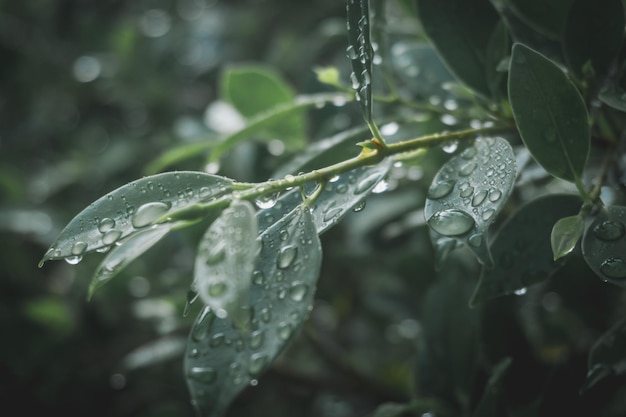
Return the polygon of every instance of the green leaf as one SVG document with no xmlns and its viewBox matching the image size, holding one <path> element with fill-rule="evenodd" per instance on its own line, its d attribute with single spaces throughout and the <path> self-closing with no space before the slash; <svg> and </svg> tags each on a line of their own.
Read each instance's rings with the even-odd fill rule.
<svg viewBox="0 0 626 417">
<path fill-rule="evenodd" d="M 98 250 L 105 251 L 117 242 L 149 226 L 162 217 L 199 202 L 207 203 L 232 192 L 233 181 L 228 178 L 197 172 L 184 171 L 159 174 L 142 178 L 127 184 L 105 195 L 87 207 L 71 220 L 45 254 L 39 266 L 48 260 L 66 259 L 73 263 L 87 253 Z"/>
<path fill-rule="evenodd" d="M 503 61 L 510 56 L 511 41 L 508 29 L 503 20 L 499 20 L 494 29 L 487 48 L 486 63 L 485 65 L 486 77 L 491 96 L 497 98 L 502 97 L 506 97 L 506 82 L 508 71 L 501 71 L 499 67 Z"/>
<path fill-rule="evenodd" d="M 624 8 L 621 0 L 574 0 L 568 15 L 565 25 L 563 49 L 569 67 L 580 79 L 585 77 L 583 69 L 589 61 L 596 75 L 600 76 L 605 74 L 610 64 L 616 57 L 621 47 L 624 29 Z"/>
<path fill-rule="evenodd" d="M 560 219 L 555 223 L 551 233 L 551 244 L 554 260 L 564 257 L 572 251 L 583 234 L 584 228 L 584 221 L 583 217 L 580 213 L 574 216 L 570 216 Z"/>
<path fill-rule="evenodd" d="M 536 30 L 553 37 L 558 38 L 562 35 L 568 11 L 573 0 L 508 0 L 512 5 L 519 16 Z"/>
<path fill-rule="evenodd" d="M 309 209 L 301 206 L 292 211 L 261 234 L 262 248 L 257 260 L 250 291 L 249 320 L 248 331 L 243 331 L 233 326 L 229 319 L 216 317 L 209 306 L 204 308 L 196 320 L 191 331 L 184 365 L 188 384 L 195 406 L 203 416 L 212 417 L 222 416 L 235 397 L 250 384 L 255 384 L 258 377 L 287 345 L 305 319 L 312 304 L 322 256 L 320 241 Z"/>
<path fill-rule="evenodd" d="M 504 386 L 504 378 L 512 362 L 512 358 L 508 357 L 501 360 L 494 368 L 490 376 L 481 399 L 476 409 L 472 414 L 472 417 L 498 417 L 501 415 L 498 405 Z"/>
<path fill-rule="evenodd" d="M 370 39 L 370 29 L 369 0 L 351 0 L 347 2 L 347 20 L 348 46 L 345 52 L 351 63 L 352 71 L 350 78 L 352 86 L 356 93 L 356 98 L 359 103 L 364 119 L 369 125 L 372 121 L 372 71 L 373 51 Z"/>
<path fill-rule="evenodd" d="M 488 81 L 487 59 L 490 41 L 493 33 L 500 20 L 499 14 L 488 0 L 417 0 L 418 13 L 425 32 L 432 42 L 451 72 L 461 81 L 478 93 L 490 98 L 492 92 Z"/>
<path fill-rule="evenodd" d="M 543 55 L 521 44 L 514 44 L 509 77 L 509 96 L 514 117 L 523 142 L 538 163 L 555 177 L 574 182 L 579 181 L 585 167 L 590 147 L 590 128 L 586 106 L 578 90 L 558 66 Z"/>
<path fill-rule="evenodd" d="M 498 137 L 478 138 L 474 143 L 446 162 L 438 172 L 428 190 L 424 213 L 427 222 L 435 237 L 435 243 L 441 239 L 448 243 L 450 239 L 466 244 L 483 264 L 491 266 L 493 262 L 487 244 L 487 231 L 506 201 L 513 187 L 517 171 L 514 154 L 510 145 L 505 139 Z"/>
<path fill-rule="evenodd" d="M 204 303 L 211 308 L 214 313 L 220 317 L 230 316 L 236 325 L 246 325 L 241 322 L 240 307 L 246 303 L 249 297 L 253 268 L 260 248 L 257 240 L 258 228 L 256 213 L 251 203 L 247 201 L 234 200 L 210 226 L 200 241 L 195 261 L 193 289 L 197 292 Z"/>
<path fill-rule="evenodd" d="M 586 391 L 605 378 L 612 375 L 622 375 L 626 374 L 626 336 L 626 320 L 623 319 L 615 325 L 595 342 L 590 351 L 588 362 L 588 373 L 584 384 L 581 389 L 581 392 Z"/>
<path fill-rule="evenodd" d="M 585 231 L 582 243 L 582 250 L 584 258 L 589 266 L 602 280 L 626 288 L 626 240 L 625 236 L 626 218 L 626 206 L 611 206 L 601 211 Z"/>
<path fill-rule="evenodd" d="M 301 108 L 294 106 L 295 98 L 295 93 L 276 71 L 268 67 L 256 65 L 228 67 L 222 74 L 220 82 L 220 93 L 222 98 L 232 104 L 237 111 L 250 121 L 257 119 L 262 114 L 279 106 L 290 107 L 291 111 L 278 118 L 274 118 L 264 124 L 262 131 L 258 125 L 256 133 L 270 139 L 281 139 L 285 144 L 287 149 L 294 150 L 304 145 L 306 134 L 305 115 Z"/>
<path fill-rule="evenodd" d="M 478 284 L 470 301 L 470 305 L 476 305 L 490 299 L 509 294 L 525 292 L 526 287 L 540 282 L 547 279 L 564 264 L 565 259 L 553 260 L 550 235 L 553 226 L 557 221 L 565 216 L 572 215 L 578 212 L 582 203 L 578 196 L 563 194 L 553 194 L 538 198 L 524 205 L 511 216 L 507 220 L 498 231 L 496 236 L 490 244 L 491 252 L 495 261 L 494 269 L 483 268 Z"/>
<path fill-rule="evenodd" d="M 122 271 L 125 267 L 144 253 L 158 242 L 169 233 L 173 225 L 171 224 L 161 224 L 144 229 L 132 234 L 121 240 L 117 241 L 113 249 L 109 251 L 107 255 L 96 269 L 93 275 L 88 291 L 88 299 L 91 299 L 96 290 L 108 282 Z"/>
</svg>

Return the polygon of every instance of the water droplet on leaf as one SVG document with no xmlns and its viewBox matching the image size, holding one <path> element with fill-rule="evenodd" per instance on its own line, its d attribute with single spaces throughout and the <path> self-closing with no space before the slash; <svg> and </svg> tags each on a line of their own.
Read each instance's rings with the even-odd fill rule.
<svg viewBox="0 0 626 417">
<path fill-rule="evenodd" d="M 626 278 L 626 262 L 620 258 L 614 257 L 606 260 L 600 265 L 600 269 L 605 276 L 609 278 Z"/>
<path fill-rule="evenodd" d="M 294 261 L 297 255 L 297 246 L 290 245 L 284 247 L 281 249 L 277 259 L 277 264 L 278 268 L 282 269 L 286 269 L 290 267 Z"/>
<path fill-rule="evenodd" d="M 431 184 L 428 190 L 427 194 L 428 198 L 433 199 L 439 199 L 444 197 L 448 195 L 452 191 L 455 184 L 455 180 L 449 180 L 445 181 L 441 181 L 436 183 Z"/>
<path fill-rule="evenodd" d="M 463 211 L 455 209 L 449 209 L 437 212 L 430 217 L 427 222 L 430 227 L 441 235 L 448 236 L 456 236 L 464 234 L 471 230 L 474 227 L 475 223 L 473 219 L 470 215 Z"/>
<path fill-rule="evenodd" d="M 624 234 L 625 230 L 624 226 L 621 222 L 617 222 L 610 220 L 605 220 L 599 224 L 594 227 L 593 232 L 596 237 L 601 240 L 608 241 L 613 241 L 621 238 Z"/>
<path fill-rule="evenodd" d="M 147 226 L 151 224 L 160 218 L 165 215 L 171 206 L 169 203 L 159 202 L 152 202 L 141 205 L 133 216 L 131 220 L 133 227 L 138 228 Z"/>
</svg>

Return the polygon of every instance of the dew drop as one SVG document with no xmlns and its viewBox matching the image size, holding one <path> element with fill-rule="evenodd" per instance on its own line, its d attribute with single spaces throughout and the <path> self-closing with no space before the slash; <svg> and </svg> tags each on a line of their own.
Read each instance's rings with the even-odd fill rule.
<svg viewBox="0 0 626 417">
<path fill-rule="evenodd" d="M 594 227 L 593 231 L 595 236 L 599 239 L 605 241 L 613 241 L 619 239 L 625 234 L 624 224 L 610 220 L 605 220 L 599 224 Z"/>
<path fill-rule="evenodd" d="M 290 267 L 294 261 L 297 255 L 297 246 L 290 245 L 284 247 L 281 249 L 277 259 L 277 264 L 278 268 L 282 269 L 286 269 Z"/>
<path fill-rule="evenodd" d="M 483 203 L 486 198 L 488 194 L 486 190 L 481 190 L 474 195 L 471 202 L 472 206 L 476 207 Z"/>
<path fill-rule="evenodd" d="M 464 176 L 468 176 L 473 173 L 477 166 L 477 162 L 470 161 L 463 165 L 459 168 L 459 175 Z"/>
<path fill-rule="evenodd" d="M 252 276 L 252 282 L 257 285 L 263 285 L 265 282 L 265 276 L 263 272 L 259 270 L 255 270 Z"/>
<path fill-rule="evenodd" d="M 482 219 L 485 221 L 487 221 L 495 214 L 495 210 L 493 209 L 488 209 L 484 211 L 482 215 Z"/>
<path fill-rule="evenodd" d="M 213 383 L 217 378 L 217 372 L 213 368 L 207 367 L 191 367 L 188 373 L 188 377 L 199 382 L 204 383 Z"/>
<path fill-rule="evenodd" d="M 455 209 L 448 209 L 446 210 L 438 211 L 429 218 L 427 222 L 432 229 L 444 236 L 457 236 L 468 232 L 474 227 L 475 223 L 473 219 L 470 215 L 463 211 Z"/>
<path fill-rule="evenodd" d="M 432 183 L 427 192 L 427 197 L 434 200 L 442 198 L 448 195 L 452 191 L 455 184 L 455 180 L 448 180 Z"/>
<path fill-rule="evenodd" d="M 482 234 L 476 233 L 478 234 L 474 234 L 468 238 L 468 242 L 471 246 L 476 247 L 480 247 L 483 241 L 483 237 Z"/>
<path fill-rule="evenodd" d="M 107 231 L 103 234 L 102 241 L 105 245 L 110 245 L 114 243 L 121 237 L 122 233 L 122 232 L 116 229 L 111 229 Z"/>
<path fill-rule="evenodd" d="M 204 308 L 195 326 L 193 327 L 191 335 L 194 341 L 199 342 L 203 341 L 208 335 L 210 331 L 215 316 L 209 308 Z"/>
<path fill-rule="evenodd" d="M 115 220 L 114 220 L 110 218 L 103 218 L 98 224 L 98 230 L 102 233 L 104 233 L 114 228 L 116 224 Z"/>
<path fill-rule="evenodd" d="M 358 58 L 358 54 L 355 48 L 351 45 L 347 47 L 346 51 L 346 55 L 349 59 L 353 60 Z"/>
<path fill-rule="evenodd" d="M 84 242 L 82 241 L 76 241 L 73 245 L 71 251 L 72 255 L 76 256 L 81 255 L 86 251 L 88 245 Z"/>
<path fill-rule="evenodd" d="M 64 258 L 64 259 L 67 263 L 71 265 L 75 265 L 79 263 L 83 258 L 83 257 L 79 255 L 77 256 L 72 256 Z"/>
<path fill-rule="evenodd" d="M 298 282 L 294 282 L 291 287 L 289 293 L 290 298 L 294 301 L 298 302 L 302 301 L 307 293 L 308 289 L 308 288 L 305 283 Z"/>
<path fill-rule="evenodd" d="M 209 285 L 208 291 L 208 295 L 211 297 L 220 297 L 225 294 L 228 288 L 227 284 L 223 282 L 216 282 L 218 283 L 213 283 Z"/>
<path fill-rule="evenodd" d="M 285 341 L 289 339 L 292 333 L 292 327 L 290 323 L 286 322 L 281 322 L 279 325 L 277 330 L 279 338 Z"/>
<path fill-rule="evenodd" d="M 257 349 L 261 347 L 263 343 L 264 339 L 264 334 L 262 330 L 257 330 L 253 332 L 252 332 L 250 336 L 250 340 L 249 344 L 252 349 Z"/>
<path fill-rule="evenodd" d="M 160 218 L 165 215 L 171 206 L 169 203 L 159 202 L 152 202 L 141 205 L 136 212 L 133 216 L 131 220 L 133 227 L 138 228 L 147 226 L 151 224 Z"/>
<path fill-rule="evenodd" d="M 474 146 L 470 146 L 467 148 L 460 154 L 463 159 L 469 160 L 476 156 L 477 152 L 477 148 Z"/>
<path fill-rule="evenodd" d="M 354 212 L 360 212 L 364 210 L 366 206 L 366 200 L 363 200 L 357 204 L 352 210 Z"/>
<path fill-rule="evenodd" d="M 474 192 L 474 187 L 470 186 L 466 187 L 461 190 L 459 195 L 463 198 L 467 198 L 471 196 Z"/>
<path fill-rule="evenodd" d="M 225 341 L 225 335 L 222 333 L 215 333 L 211 338 L 209 344 L 209 346 L 213 348 L 221 346 Z"/>
<path fill-rule="evenodd" d="M 600 270 L 606 277 L 611 278 L 626 278 L 626 263 L 623 259 L 616 257 L 605 260 L 600 266 Z"/>
<path fill-rule="evenodd" d="M 256 199 L 255 198 L 255 203 L 258 208 L 263 209 L 268 209 L 273 207 L 276 205 L 278 194 L 271 194 L 273 195 L 268 195 L 262 196 Z"/>
<path fill-rule="evenodd" d="M 324 212 L 324 216 L 323 219 L 326 223 L 331 221 L 340 215 L 342 211 L 340 207 L 332 207 L 334 208 L 329 208 Z"/>
<path fill-rule="evenodd" d="M 365 192 L 371 188 L 379 181 L 380 181 L 381 177 L 380 175 L 376 173 L 377 174 L 372 174 L 367 177 L 360 182 L 357 186 L 354 192 L 356 194 L 361 194 Z"/>
<path fill-rule="evenodd" d="M 268 323 L 271 319 L 271 311 L 267 308 L 262 308 L 260 312 L 260 317 L 263 322 Z"/>
<path fill-rule="evenodd" d="M 260 373 L 264 368 L 267 362 L 267 355 L 260 353 L 256 353 L 250 356 L 250 361 L 248 370 L 251 375 L 256 375 Z"/>
<path fill-rule="evenodd" d="M 495 202 L 499 200 L 501 198 L 502 194 L 503 193 L 499 190 L 495 189 L 491 189 L 489 192 L 489 199 L 491 202 Z"/>
</svg>

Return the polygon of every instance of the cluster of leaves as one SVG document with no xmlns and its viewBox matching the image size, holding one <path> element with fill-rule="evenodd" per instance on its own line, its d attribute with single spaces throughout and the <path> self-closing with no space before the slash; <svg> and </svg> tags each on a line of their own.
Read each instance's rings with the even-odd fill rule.
<svg viewBox="0 0 626 417">
<path fill-rule="evenodd" d="M 415 33 L 409 42 L 386 24 L 394 8 L 384 1 L 347 0 L 347 56 L 352 70 L 346 88 L 336 68 L 319 68 L 317 74 L 331 91 L 298 97 L 276 71 L 256 65 L 227 68 L 221 78 L 221 97 L 239 116 L 237 124 L 216 140 L 171 149 L 149 167 L 156 172 L 193 156 L 205 155 L 210 172 L 180 171 L 150 175 L 123 186 L 94 202 L 67 225 L 41 261 L 61 259 L 77 264 L 89 252 L 107 252 L 92 278 L 89 296 L 172 231 L 201 225 L 208 227 L 198 244 L 188 304 L 189 309 L 200 299 L 202 304 L 190 333 L 185 354 L 185 372 L 192 399 L 202 415 L 221 416 L 246 386 L 254 385 L 296 335 L 312 309 L 322 262 L 321 235 L 352 211 L 362 211 L 367 198 L 391 198 L 393 188 L 421 192 L 423 220 L 416 228 L 427 231 L 435 256 L 432 273 L 438 276 L 420 299 L 423 333 L 417 350 L 414 402 L 382 405 L 372 413 L 378 417 L 433 410 L 438 415 L 518 415 L 546 410 L 552 404 L 535 393 L 515 394 L 517 386 L 510 376 L 522 374 L 530 355 L 512 355 L 494 329 L 518 327 L 498 320 L 511 317 L 517 294 L 540 299 L 548 312 L 561 311 L 551 300 L 564 298 L 549 283 L 582 257 L 591 272 L 614 294 L 626 285 L 626 207 L 622 205 L 621 132 L 626 126 L 623 80 L 626 69 L 623 60 L 624 8 L 621 1 L 562 0 L 546 6 L 542 1 L 436 0 L 403 1 L 392 4 L 406 13 Z M 571 349 L 588 353 L 588 376 L 580 386 L 584 394 L 607 377 L 626 373 L 626 323 L 617 302 L 595 331 L 605 332 L 591 341 L 568 341 L 567 319 L 554 317 L 535 323 L 536 308 L 526 307 L 523 332 L 541 365 L 559 363 Z M 274 173 L 275 180 L 249 184 L 216 174 L 228 153 L 250 138 L 275 146 L 278 137 L 287 152 L 297 155 Z M 344 103 L 356 99 L 366 126 L 343 130 L 302 150 L 306 142 L 306 109 Z M 394 168 L 419 168 L 429 180 L 424 185 L 408 176 L 394 176 Z M 547 338 L 551 324 L 566 334 Z M 481 338 L 489 346 L 484 353 L 477 349 Z M 368 131 L 374 139 L 361 141 Z M 603 416 L 614 412 L 606 405 Z"/>
</svg>

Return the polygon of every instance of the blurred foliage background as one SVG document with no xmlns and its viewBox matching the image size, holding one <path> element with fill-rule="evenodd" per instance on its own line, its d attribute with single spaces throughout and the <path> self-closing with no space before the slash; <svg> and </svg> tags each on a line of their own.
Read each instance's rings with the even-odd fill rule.
<svg viewBox="0 0 626 417">
<path fill-rule="evenodd" d="M 184 312 L 196 245 L 202 231 L 189 229 L 170 235 L 87 302 L 87 285 L 99 258 L 91 255 L 77 265 L 55 262 L 36 268 L 47 247 L 72 217 L 103 194 L 144 175 L 151 161 L 172 147 L 213 139 L 227 113 L 220 113 L 218 82 L 220 70 L 234 63 L 261 63 L 277 69 L 298 93 L 316 93 L 328 88 L 317 82 L 313 67 L 334 65 L 347 80 L 345 2 L 334 0 L 96 0 L 18 1 L 0 0 L 0 263 L 0 320 L 4 334 L 0 350 L 0 391 L 6 411 L 17 408 L 21 414 L 61 413 L 67 416 L 193 416 L 181 365 L 187 335 L 198 306 L 186 317 Z M 418 407 L 415 416 L 446 404 L 476 405 L 489 375 L 486 370 L 505 357 L 515 357 L 507 382 L 507 402 L 519 411 L 514 415 L 594 414 L 601 403 L 607 415 L 617 415 L 626 409 L 623 377 L 613 379 L 582 397 L 577 393 L 585 378 L 587 354 L 593 341 L 624 314 L 624 293 L 601 285 L 578 255 L 548 283 L 529 290 L 525 297 L 505 297 L 473 311 L 466 307 L 480 266 L 462 249 L 438 272 L 422 212 L 426 188 L 447 152 L 436 148 L 425 163 L 394 168 L 384 195 L 372 194 L 363 212 L 352 214 L 322 237 L 324 258 L 315 307 L 302 333 L 256 385 L 245 390 L 229 412 L 234 416 L 363 416 L 384 402 L 409 400 L 417 392 L 428 400 Z M 398 82 L 409 82 L 405 94 L 442 107 L 453 88 L 441 88 L 453 79 L 419 36 L 409 1 L 390 1 L 389 15 L 395 19 L 389 34 Z M 263 181 L 292 156 L 276 145 L 245 143 L 227 155 L 219 173 L 242 181 Z M 363 122 L 356 105 L 315 109 L 309 112 L 308 137 L 312 142 Z M 400 131 L 391 123 L 383 134 L 397 139 L 448 129 L 460 121 L 423 113 L 411 115 L 418 124 Z M 204 170 L 206 161 L 203 155 L 174 164 L 169 169 Z M 513 195 L 513 206 L 540 191 L 528 184 L 525 195 Z M 469 126 L 471 114 L 457 126 Z"/>
</svg>

